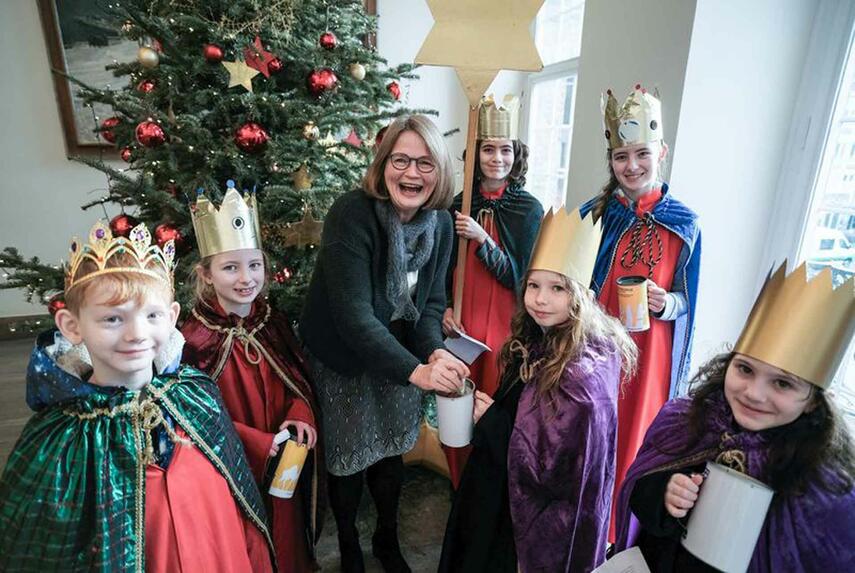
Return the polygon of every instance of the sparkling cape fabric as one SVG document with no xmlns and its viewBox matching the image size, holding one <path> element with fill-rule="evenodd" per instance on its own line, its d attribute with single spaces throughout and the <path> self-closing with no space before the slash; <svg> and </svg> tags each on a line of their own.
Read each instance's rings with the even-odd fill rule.
<svg viewBox="0 0 855 573">
<path fill-rule="evenodd" d="M 843 494 L 834 494 L 814 484 L 803 495 L 783 497 L 776 494 L 759 537 L 748 571 L 752 573 L 769 572 L 779 573 L 813 571 L 855 571 L 855 488 Z M 635 544 L 640 526 L 630 509 L 629 502 L 633 487 L 639 478 L 654 472 L 687 467 L 715 459 L 720 452 L 726 450 L 739 450 L 745 453 L 748 474 L 762 481 L 765 479 L 769 433 L 780 428 L 762 432 L 742 431 L 735 423 L 724 393 L 713 395 L 705 433 L 697 444 L 689 445 L 686 436 L 686 425 L 690 399 L 673 400 L 665 405 L 649 430 L 636 460 L 630 468 L 619 497 L 617 512 L 617 549 L 622 550 Z M 829 468 L 822 468 L 823 476 L 831 483 L 841 483 Z"/>
<path fill-rule="evenodd" d="M 32 354 L 28 375 L 28 394 L 38 395 L 38 410 L 25 427 L 9 459 L 0 483 L 0 571 L 125 571 L 142 570 L 145 538 L 144 529 L 145 439 L 142 416 L 170 415 L 225 479 L 243 515 L 269 539 L 264 508 L 242 448 L 213 382 L 205 375 L 189 367 L 181 367 L 176 373 L 155 377 L 143 392 L 117 391 L 89 384 L 60 369 L 41 345 L 54 336 L 48 337 L 41 337 Z M 153 407 L 139 408 L 148 397 Z"/>
</svg>

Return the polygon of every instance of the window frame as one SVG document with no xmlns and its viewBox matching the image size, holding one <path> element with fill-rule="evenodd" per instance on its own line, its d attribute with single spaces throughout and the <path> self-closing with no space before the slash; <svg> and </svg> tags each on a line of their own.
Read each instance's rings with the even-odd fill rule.
<svg viewBox="0 0 855 573">
<path fill-rule="evenodd" d="M 525 134 L 524 141 L 530 142 L 532 138 L 530 130 L 531 124 L 530 120 L 532 111 L 531 99 L 534 88 L 537 84 L 572 75 L 576 76 L 575 86 L 578 87 L 578 76 L 581 53 L 579 56 L 547 65 L 539 72 L 530 73 L 526 79 L 525 89 L 522 100 L 522 105 L 526 112 L 521 119 L 520 133 Z M 536 20 L 532 26 L 532 34 L 535 38 L 537 25 Z M 565 180 L 569 177 L 569 156 L 568 158 Z M 572 136 L 571 138 L 568 153 L 572 155 Z M 574 93 L 573 103 L 574 109 L 576 102 Z M 537 197 L 539 201 L 543 202 L 540 197 Z M 582 24 L 584 30 L 584 17 Z M 544 205 L 545 208 L 551 205 Z"/>
<path fill-rule="evenodd" d="M 817 183 L 820 179 L 823 153 L 832 127 L 831 123 L 851 45 L 855 37 L 855 4 L 848 0 L 821 0 L 815 18 L 798 93 L 788 134 L 779 177 L 775 189 L 776 200 L 772 209 L 767 236 L 756 281 L 758 292 L 771 269 L 787 259 L 789 268 L 794 268 L 801 255 L 802 245 L 810 220 Z"/>
</svg>

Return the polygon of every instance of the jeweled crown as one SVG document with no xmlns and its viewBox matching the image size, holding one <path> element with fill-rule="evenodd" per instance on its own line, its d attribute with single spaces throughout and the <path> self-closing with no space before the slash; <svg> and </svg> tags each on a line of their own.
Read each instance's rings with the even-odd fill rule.
<svg viewBox="0 0 855 573">
<path fill-rule="evenodd" d="M 84 243 L 77 236 L 71 241 L 69 262 L 65 274 L 65 292 L 100 275 L 123 272 L 143 274 L 167 282 L 172 288 L 175 251 L 174 241 L 170 240 L 161 247 L 151 242 L 152 238 L 148 228 L 142 223 L 133 228 L 127 237 L 114 237 L 108 225 L 101 220 L 93 225 L 89 232 L 88 241 Z M 80 267 L 87 261 L 94 263 L 94 269 L 79 276 Z M 110 261 L 117 256 L 122 256 L 122 265 L 112 266 Z"/>
<path fill-rule="evenodd" d="M 582 218 L 578 208 L 569 213 L 563 207 L 557 210 L 551 210 L 544 216 L 528 270 L 549 270 L 566 276 L 588 287 L 591 281 L 601 237 L 601 222 L 594 223 L 592 215 Z"/>
<path fill-rule="evenodd" d="M 501 105 L 497 105 L 492 94 L 482 98 L 479 110 L 478 139 L 482 140 L 489 139 L 506 139 L 515 140 L 519 139 L 519 124 L 520 102 L 519 98 L 509 94 L 505 96 Z"/>
<path fill-rule="evenodd" d="M 631 145 L 659 141 L 663 139 L 661 106 L 661 102 L 638 84 L 621 107 L 610 89 L 601 98 L 601 104 L 604 126 L 604 134 L 608 142 L 610 149 Z"/>
<path fill-rule="evenodd" d="M 244 249 L 261 249 L 261 235 L 257 204 L 255 193 L 248 193 L 243 198 L 235 187 L 235 182 L 230 179 L 227 183 L 228 188 L 218 209 L 205 194 L 203 189 L 199 190 L 195 206 L 191 214 L 192 221 L 201 258 L 229 251 Z"/>
<path fill-rule="evenodd" d="M 733 351 L 750 356 L 786 371 L 822 388 L 828 388 L 846 352 L 855 330 L 855 279 L 851 277 L 838 287 L 833 287 L 831 268 L 827 268 L 808 281 L 806 262 L 787 276 L 785 262 L 767 280 L 757 298 Z"/>
</svg>

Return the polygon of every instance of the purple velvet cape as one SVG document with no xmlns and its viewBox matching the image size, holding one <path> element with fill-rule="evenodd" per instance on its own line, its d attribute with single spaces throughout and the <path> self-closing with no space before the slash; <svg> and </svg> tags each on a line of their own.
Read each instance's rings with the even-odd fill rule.
<svg viewBox="0 0 855 573">
<path fill-rule="evenodd" d="M 554 573 L 590 571 L 605 560 L 608 524 L 615 473 L 617 414 L 617 394 L 620 381 L 620 357 L 611 341 L 598 341 L 588 345 L 577 359 L 568 365 L 553 395 L 536 399 L 536 388 L 530 384 L 522 391 L 508 451 L 508 472 L 510 507 L 519 566 L 524 573 L 539 571 Z"/>
<path fill-rule="evenodd" d="M 775 495 L 748 569 L 749 573 L 820 571 L 827 573 L 841 571 L 855 571 L 855 488 L 844 494 L 834 494 L 813 484 L 804 495 L 783 497 Z M 647 432 L 643 444 L 627 474 L 618 499 L 616 548 L 619 552 L 636 543 L 640 525 L 630 510 L 629 500 L 637 479 L 652 473 L 683 468 L 715 459 L 720 451 L 739 449 L 746 454 L 748 474 L 763 481 L 765 470 L 769 432 L 783 430 L 779 428 L 763 432 L 751 432 L 737 427 L 723 391 L 711 397 L 706 433 L 698 443 L 687 450 L 686 429 L 690 399 L 684 398 L 666 403 Z M 823 475 L 832 485 L 840 483 L 831 470 L 824 470 Z"/>
</svg>

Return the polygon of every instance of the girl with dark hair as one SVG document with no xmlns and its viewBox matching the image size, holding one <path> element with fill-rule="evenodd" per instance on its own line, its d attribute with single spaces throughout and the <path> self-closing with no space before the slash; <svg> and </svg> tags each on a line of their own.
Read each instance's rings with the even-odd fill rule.
<svg viewBox="0 0 855 573">
<path fill-rule="evenodd" d="M 852 295 L 853 280 L 833 291 L 829 269 L 808 283 L 803 267 L 785 278 L 783 267 L 765 284 L 733 353 L 717 356 L 700 369 L 691 397 L 668 402 L 655 419 L 621 489 L 617 511 L 617 551 L 637 544 L 653 572 L 715 571 L 679 545 L 684 526 L 678 521 L 686 517 L 703 491 L 705 463 L 713 461 L 730 466 L 767 484 L 775 493 L 748 569 L 752 572 L 815 571 L 855 571 L 855 458 L 849 433 L 832 406 L 827 391 L 855 330 L 855 299 Z"/>
<path fill-rule="evenodd" d="M 496 106 L 490 95 L 481 103 L 475 169 L 475 188 L 472 195 L 471 217 L 461 214 L 462 194 L 457 195 L 452 206 L 456 233 L 451 260 L 456 262 L 459 237 L 469 239 L 460 322 L 455 321 L 452 307 L 446 310 L 443 319 L 443 329 L 446 336 L 456 336 L 455 328 L 483 342 L 493 350 L 482 354 L 470 367 L 472 379 L 478 389 L 492 397 L 499 385 L 498 350 L 508 337 L 517 295 L 543 215 L 543 210 L 538 200 L 524 189 L 527 167 L 528 147 L 518 139 L 519 101 L 514 97 L 506 97 L 502 106 Z M 457 486 L 470 448 L 445 448 L 453 485 Z M 448 286 L 450 301 L 452 297 L 454 265 L 450 265 Z"/>
<path fill-rule="evenodd" d="M 476 392 L 475 421 L 472 452 L 453 502 L 443 545 L 439 572 L 492 573 L 589 571 L 604 561 L 613 481 L 616 438 L 617 397 L 622 377 L 633 370 L 637 350 L 617 320 L 607 315 L 588 290 L 599 238 L 599 229 L 576 211 L 568 215 L 563 209 L 547 214 L 525 280 L 521 304 L 513 319 L 511 336 L 501 350 L 502 384 L 493 398 L 483 392 Z"/>
<path fill-rule="evenodd" d="M 589 213 L 602 222 L 603 236 L 591 285 L 601 303 L 612 316 L 621 316 L 617 281 L 626 277 L 639 277 L 645 280 L 648 308 L 642 317 L 650 328 L 630 333 L 639 350 L 638 372 L 618 401 L 618 445 L 615 496 L 654 416 L 668 399 L 685 394 L 694 322 L 701 250 L 700 231 L 696 214 L 673 196 L 663 178 L 662 169 L 669 150 L 663 136 L 661 103 L 638 85 L 621 107 L 609 90 L 604 111 L 605 136 L 608 142 L 608 167 L 612 177 L 599 195 L 581 206 L 582 215 Z M 610 540 L 615 537 L 612 526 Z"/>
</svg>

